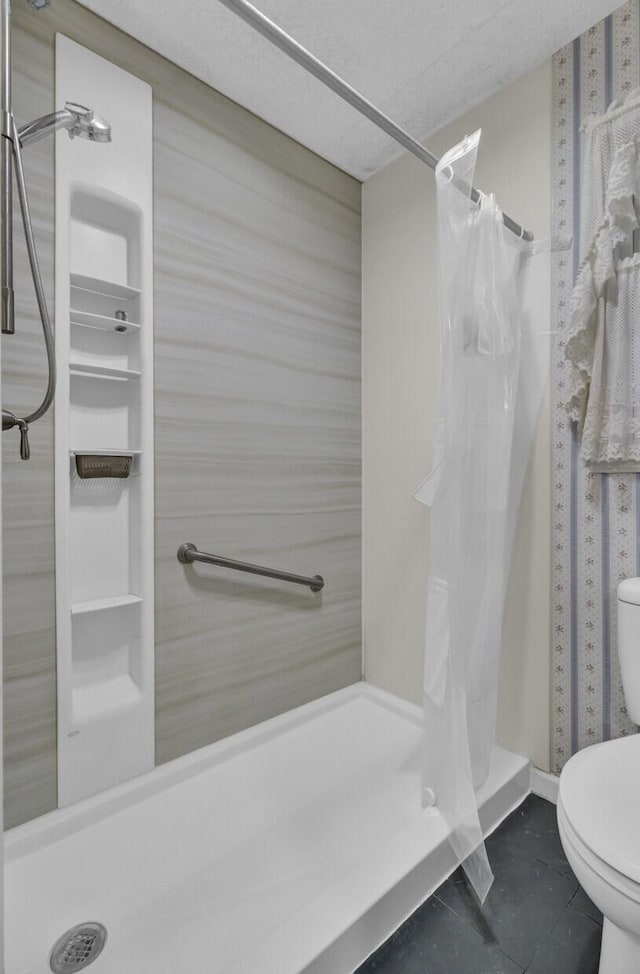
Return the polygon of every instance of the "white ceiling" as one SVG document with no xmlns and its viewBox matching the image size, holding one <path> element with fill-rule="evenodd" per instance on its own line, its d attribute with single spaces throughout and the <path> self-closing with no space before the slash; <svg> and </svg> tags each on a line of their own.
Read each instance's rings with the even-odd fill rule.
<svg viewBox="0 0 640 974">
<path fill-rule="evenodd" d="M 354 0 L 253 0 L 254 4 L 415 137 L 423 138 L 542 62 L 562 46 L 617 8 L 619 0 Z M 79 0 L 84 5 L 345 170 L 363 180 L 403 152 L 401 148 L 215 0 Z"/>
</svg>

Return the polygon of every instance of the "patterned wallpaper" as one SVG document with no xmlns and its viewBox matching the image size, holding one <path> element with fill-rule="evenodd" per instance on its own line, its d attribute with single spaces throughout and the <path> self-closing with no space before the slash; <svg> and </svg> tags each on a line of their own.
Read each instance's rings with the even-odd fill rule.
<svg viewBox="0 0 640 974">
<path fill-rule="evenodd" d="M 579 259 L 581 178 L 581 123 L 588 114 L 602 114 L 611 101 L 640 85 L 640 0 L 632 0 L 559 52 L 554 59 L 554 147 L 553 170 L 554 232 L 573 237 L 573 249 L 555 254 L 552 280 L 556 335 L 552 362 L 554 388 L 552 446 L 553 498 L 552 596 L 553 614 L 552 662 L 553 728 L 552 767 L 558 772 L 572 753 L 587 745 L 635 732 L 625 708 L 616 649 L 616 588 L 620 579 L 640 574 L 640 475 L 602 475 L 589 472 L 578 455 L 578 440 L 562 404 L 569 366 L 564 357 L 564 336 L 571 293 Z"/>
</svg>

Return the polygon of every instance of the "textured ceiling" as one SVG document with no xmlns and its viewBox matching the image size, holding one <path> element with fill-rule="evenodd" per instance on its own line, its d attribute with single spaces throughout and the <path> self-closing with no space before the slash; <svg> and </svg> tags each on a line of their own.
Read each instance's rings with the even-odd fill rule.
<svg viewBox="0 0 640 974">
<path fill-rule="evenodd" d="M 522 75 L 616 8 L 620 0 L 319 0 L 253 0 L 262 11 L 418 139 L 424 137 Z M 260 36 L 215 0 L 78 0 L 86 6 L 343 169 L 363 180 L 404 151 Z"/>
</svg>

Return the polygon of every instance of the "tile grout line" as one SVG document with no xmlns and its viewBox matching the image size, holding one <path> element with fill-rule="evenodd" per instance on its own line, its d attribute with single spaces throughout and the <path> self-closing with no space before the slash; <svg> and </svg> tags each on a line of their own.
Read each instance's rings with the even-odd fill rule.
<svg viewBox="0 0 640 974">
<path fill-rule="evenodd" d="M 560 859 L 559 837 L 552 803 L 540 798 L 525 801 L 514 813 L 506 837 L 500 834 L 509 819 L 494 833 L 497 855 L 503 858 L 507 873 L 490 917 L 480 908 L 459 869 L 429 897 L 435 901 L 436 914 L 443 918 L 448 931 L 446 939 L 436 945 L 450 962 L 459 957 L 455 950 L 451 953 L 451 940 L 463 942 L 475 957 L 475 950 L 487 951 L 499 967 L 513 974 L 547 971 L 552 960 L 558 952 L 571 957 L 570 970 L 575 974 L 574 962 L 581 963 L 581 951 L 587 943 L 594 952 L 589 957 L 595 957 L 595 943 L 601 938 L 602 921 L 580 908 L 576 900 L 581 888 L 568 863 L 564 872 L 559 869 Z M 523 901 L 517 914 L 510 913 L 506 927 L 504 909 L 514 890 L 518 901 L 520 885 L 534 879 L 543 898 L 550 889 L 555 889 L 553 907 L 545 910 L 533 929 L 529 930 Z M 393 948 L 384 961 L 387 974 L 404 974 L 406 955 Z M 428 944 L 429 928 L 420 923 L 413 931 L 422 952 Z M 451 974 L 469 970 L 467 953 L 445 969 Z M 536 849 L 549 849 L 549 856 L 556 855 L 556 866 L 536 855 Z M 507 864 L 510 859 L 518 865 L 511 881 Z M 525 845 L 532 845 L 534 852 L 518 844 L 518 836 Z M 361 972 L 378 970 L 375 964 Z M 436 959 L 437 971 L 445 970 Z M 514 958 L 512 950 L 521 955 Z M 588 907 L 587 897 L 582 902 Z"/>
<path fill-rule="evenodd" d="M 536 949 L 534 956 L 523 972 L 525 974 L 530 970 L 535 962 L 537 956 L 542 952 L 543 948 L 548 942 L 552 940 L 554 932 L 569 911 L 577 913 L 585 919 L 597 925 L 601 926 L 597 920 L 578 910 L 571 907 L 572 899 L 559 916 L 545 939 Z"/>
<path fill-rule="evenodd" d="M 520 969 L 520 974 L 525 974 L 525 970 L 520 963 L 507 953 L 496 938 L 488 939 L 476 925 L 467 918 L 458 913 L 435 893 L 431 897 L 437 900 L 443 906 L 457 919 L 461 921 L 466 928 L 481 938 L 485 943 L 489 944 L 495 948 L 506 958 Z"/>
</svg>

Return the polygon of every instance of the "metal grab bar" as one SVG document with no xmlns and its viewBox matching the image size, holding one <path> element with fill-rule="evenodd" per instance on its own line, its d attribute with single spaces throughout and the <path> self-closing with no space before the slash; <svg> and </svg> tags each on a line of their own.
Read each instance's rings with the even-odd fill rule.
<svg viewBox="0 0 640 974">
<path fill-rule="evenodd" d="M 180 546 L 177 553 L 178 560 L 183 564 L 190 564 L 197 561 L 244 572 L 277 579 L 309 587 L 312 592 L 320 592 L 324 586 L 324 578 L 320 575 L 309 577 L 259 566 L 228 558 L 199 551 L 193 543 L 186 542 Z"/>
</svg>

